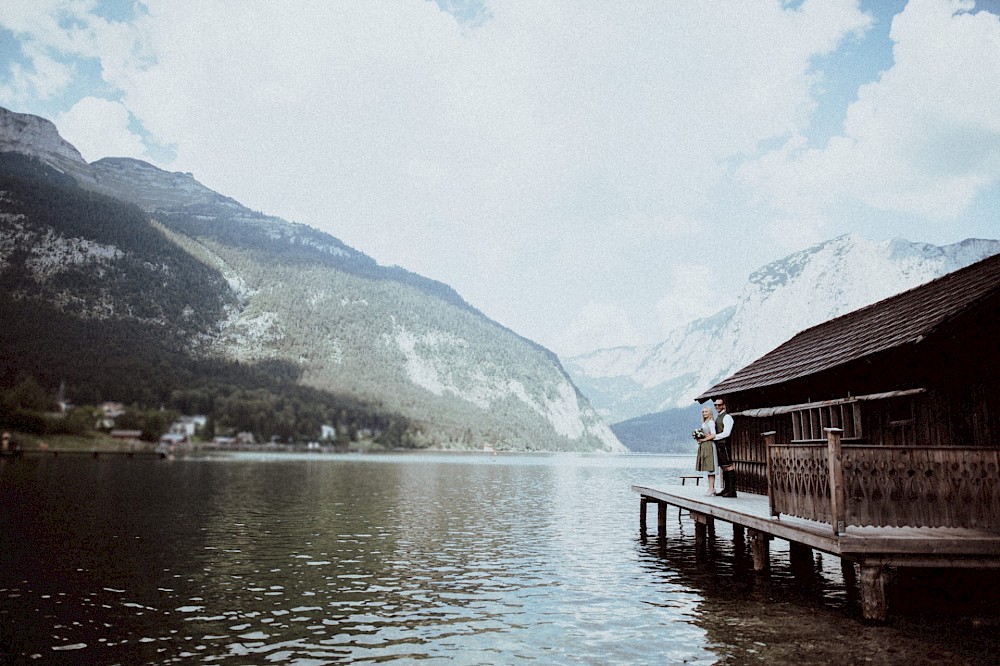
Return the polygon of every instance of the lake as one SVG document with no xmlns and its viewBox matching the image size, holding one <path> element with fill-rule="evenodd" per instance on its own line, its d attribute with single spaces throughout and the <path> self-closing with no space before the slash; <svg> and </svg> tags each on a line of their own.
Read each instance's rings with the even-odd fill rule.
<svg viewBox="0 0 1000 666">
<path fill-rule="evenodd" d="M 638 504 L 630 485 L 672 485 L 694 465 L 688 456 L 510 455 L 416 453 L 373 455 L 221 455 L 172 460 L 61 455 L 0 461 L 0 663 L 133 664 L 208 663 L 305 665 L 384 662 L 438 664 L 918 664 L 998 663 L 1000 624 L 981 585 L 970 597 L 949 581 L 931 597 L 906 596 L 887 627 L 864 626 L 842 582 L 838 559 L 818 553 L 814 572 L 795 578 L 789 568 L 787 542 L 773 541 L 771 575 L 754 577 L 748 554 L 734 554 L 729 526 L 720 523 L 706 558 L 695 557 L 693 522 L 670 510 L 666 542 L 639 534 Z M 655 531 L 655 507 L 648 522 Z"/>
</svg>

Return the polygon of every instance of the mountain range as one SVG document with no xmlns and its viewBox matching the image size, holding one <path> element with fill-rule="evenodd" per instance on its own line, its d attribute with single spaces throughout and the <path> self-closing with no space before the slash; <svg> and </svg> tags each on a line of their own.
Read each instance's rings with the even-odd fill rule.
<svg viewBox="0 0 1000 666">
<path fill-rule="evenodd" d="M 0 108 L 0 318 L 0 389 L 33 376 L 49 389 L 65 382 L 69 396 L 79 401 L 113 400 L 220 413 L 219 423 L 234 429 L 256 429 L 263 436 L 307 437 L 329 421 L 343 429 L 385 431 L 391 444 L 417 447 L 605 451 L 664 450 L 685 441 L 696 415 L 693 397 L 805 328 L 912 287 L 1000 251 L 999 241 L 971 239 L 943 247 L 901 240 L 873 241 L 848 234 L 795 253 L 755 271 L 732 304 L 671 331 L 660 344 L 600 350 L 564 359 L 485 317 L 446 285 L 394 266 L 384 266 L 326 233 L 254 211 L 200 184 L 192 174 L 169 172 L 135 159 L 106 158 L 88 164 L 48 120 Z"/>
<path fill-rule="evenodd" d="M 634 446 L 636 438 L 648 440 L 657 429 L 672 431 L 670 437 L 687 437 L 697 419 L 692 400 L 697 395 L 806 328 L 880 300 L 1000 252 L 1000 241 L 971 239 L 950 245 L 940 246 L 903 240 L 875 241 L 852 235 L 844 235 L 792 254 L 752 272 L 735 302 L 705 317 L 690 322 L 670 332 L 662 342 L 648 346 L 605 349 L 563 360 L 572 378 L 628 446 Z M 676 419 L 675 409 L 687 420 L 681 429 L 670 426 Z"/>
<path fill-rule="evenodd" d="M 309 436 L 323 421 L 393 433 L 392 445 L 467 449 L 623 451 L 623 446 L 577 388 L 552 352 L 485 317 L 446 285 L 396 267 L 383 266 L 324 232 L 254 211 L 200 184 L 192 174 L 169 172 L 135 159 L 106 158 L 88 164 L 47 119 L 0 109 L 0 318 L 0 386 L 9 386 L 30 376 L 47 388 L 65 382 L 68 396 L 78 401 L 111 400 L 226 410 L 222 420 L 233 429 L 264 428 L 257 436 Z"/>
</svg>

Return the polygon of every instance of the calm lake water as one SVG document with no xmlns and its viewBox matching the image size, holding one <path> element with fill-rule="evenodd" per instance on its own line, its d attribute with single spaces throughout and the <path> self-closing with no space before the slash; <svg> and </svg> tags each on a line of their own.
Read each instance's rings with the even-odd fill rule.
<svg viewBox="0 0 1000 666">
<path fill-rule="evenodd" d="M 667 542 L 638 534 L 638 500 L 630 485 L 672 485 L 694 465 L 687 457 L 554 455 L 546 456 L 416 454 L 349 456 L 244 456 L 167 460 L 71 456 L 0 461 L 0 663 L 135 664 L 205 663 L 313 665 L 339 663 L 524 664 L 916 664 L 997 663 L 1000 659 L 1000 619 L 991 613 L 994 598 L 979 585 L 970 598 L 950 581 L 933 597 L 960 606 L 954 613 L 918 596 L 902 600 L 890 626 L 864 627 L 844 588 L 838 559 L 821 555 L 813 573 L 795 579 L 789 570 L 786 541 L 772 543 L 773 572 L 754 577 L 748 555 L 735 556 L 729 528 L 721 523 L 706 558 L 696 558 L 692 522 L 670 510 Z M 655 531 L 655 508 L 650 509 L 649 526 Z"/>
</svg>

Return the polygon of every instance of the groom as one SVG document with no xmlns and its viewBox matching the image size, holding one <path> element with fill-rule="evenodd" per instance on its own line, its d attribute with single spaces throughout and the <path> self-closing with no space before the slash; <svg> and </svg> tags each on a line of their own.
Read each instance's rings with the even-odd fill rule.
<svg viewBox="0 0 1000 666">
<path fill-rule="evenodd" d="M 720 497 L 736 498 L 735 484 L 735 473 L 731 455 L 731 449 L 730 445 L 734 422 L 733 418 L 726 410 L 726 404 L 724 399 L 718 398 L 713 401 L 717 413 L 716 420 L 716 434 L 714 439 L 719 465 L 722 469 L 723 490 L 716 495 Z"/>
</svg>

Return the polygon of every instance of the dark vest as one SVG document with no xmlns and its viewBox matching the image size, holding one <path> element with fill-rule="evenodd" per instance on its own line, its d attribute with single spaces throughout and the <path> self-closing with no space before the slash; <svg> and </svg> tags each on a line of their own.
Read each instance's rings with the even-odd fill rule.
<svg viewBox="0 0 1000 666">
<path fill-rule="evenodd" d="M 724 412 L 719 414 L 718 414 L 715 420 L 716 429 L 716 433 L 721 434 L 724 429 L 724 415 L 729 412 Z M 723 439 L 729 439 L 728 438 Z"/>
</svg>

